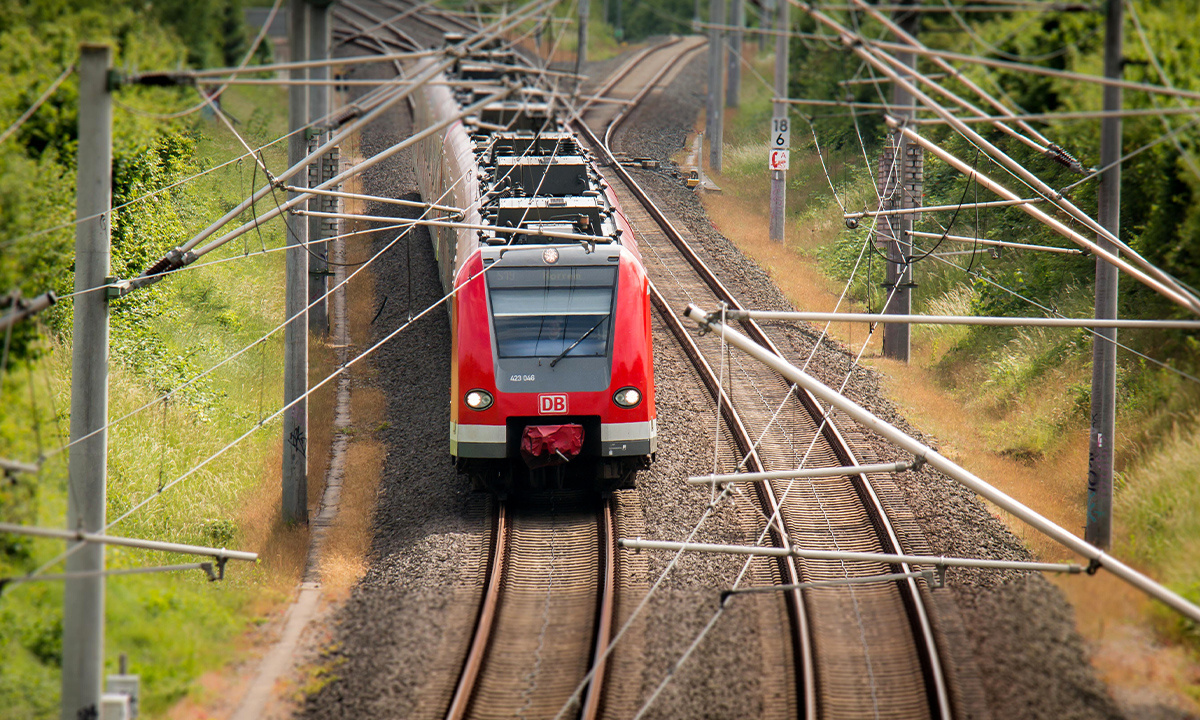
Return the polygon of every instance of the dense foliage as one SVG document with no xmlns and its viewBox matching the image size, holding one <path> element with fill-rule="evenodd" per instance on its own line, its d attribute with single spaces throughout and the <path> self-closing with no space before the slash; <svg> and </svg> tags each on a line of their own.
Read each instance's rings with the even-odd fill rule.
<svg viewBox="0 0 1200 720">
<path fill-rule="evenodd" d="M 1122 165 L 1121 238 L 1157 265 L 1194 288 L 1200 281 L 1200 133 L 1187 117 L 1146 115 L 1124 119 L 1123 152 L 1131 155 Z M 1091 74 L 1102 74 L 1103 16 L 1092 12 L 1009 12 L 954 15 L 923 14 L 920 36 L 930 46 L 981 56 Z M 1094 265 L 1093 258 L 1006 251 L 971 268 L 996 283 L 976 278 L 974 308 L 982 314 L 1026 314 L 1034 309 L 1025 298 L 1035 299 L 1048 308 L 1076 308 L 1090 296 Z M 1192 91 L 1200 88 L 1193 69 L 1200 60 L 1200 20 L 1185 0 L 1135 3 L 1137 23 L 1127 14 L 1125 79 L 1161 85 L 1160 66 L 1169 84 Z M 839 84 L 847 80 L 870 78 L 873 73 L 832 39 L 797 38 L 792 43 L 792 67 L 805 69 L 791 76 L 791 97 L 834 98 L 870 103 L 890 100 L 890 83 Z M 1100 85 L 1027 73 L 1020 70 L 961 65 L 967 76 L 1021 113 L 1056 113 L 1097 110 L 1102 106 Z M 935 221 L 923 218 L 916 229 L 1044 245 L 1074 246 L 1016 209 L 967 212 Z M 1080 174 L 995 130 L 976 124 L 975 129 L 1094 217 L 1097 211 L 1097 180 Z M 886 135 L 878 111 L 818 115 L 813 121 L 827 151 L 860 154 L 860 135 L 871 158 L 876 157 Z M 1098 120 L 1039 122 L 1040 131 L 1091 170 L 1099 165 L 1099 124 Z M 954 204 L 963 199 L 995 199 L 942 162 L 926 157 L 924 204 Z M 1031 193 L 1000 166 L 944 125 L 923 125 L 920 131 L 987 175 L 1026 195 Z M 1180 334 L 1127 333 L 1125 339 L 1136 348 L 1195 367 L 1195 338 Z M 1130 278 L 1121 278 L 1121 315 L 1128 317 L 1160 317 L 1184 312 Z M 963 274 L 929 258 L 917 264 L 918 300 L 936 298 L 963 278 Z M 1126 89 L 1125 108 L 1150 109 L 1177 105 L 1174 99 Z M 867 16 L 843 17 L 842 21 L 873 37 L 888 33 Z M 866 225 L 843 240 L 843 258 L 857 254 Z M 981 103 L 961 82 L 943 80 L 954 92 Z M 930 61 L 921 58 L 917 69 L 928 74 L 939 72 Z M 813 20 L 801 16 L 800 30 L 820 32 Z M 920 240 L 928 250 L 936 240 Z"/>
<path fill-rule="evenodd" d="M 126 71 L 193 66 L 222 66 L 239 63 L 250 45 L 239 0 L 209 2 L 121 0 L 0 0 L 0 133 L 14 123 L 77 58 L 80 42 L 111 43 L 115 67 Z M 78 77 L 73 72 L 39 109 L 0 146 L 0 297 L 16 291 L 29 298 L 51 289 L 63 297 L 73 291 L 75 170 L 77 145 Z M 195 90 L 123 87 L 115 95 L 113 158 L 112 274 L 121 278 L 134 276 L 180 241 L 199 213 L 212 214 L 185 188 L 168 187 L 202 169 L 206 161 L 198 155 L 200 114 L 169 120 L 158 116 L 197 104 Z M 71 303 L 65 300 L 31 321 L 15 326 L 0 373 L 0 457 L 30 461 L 61 442 L 69 414 L 53 400 L 70 361 L 61 352 L 71 333 Z M 54 716 L 61 655 L 61 586 L 42 582 L 0 596 L 0 718 Z M 112 303 L 112 356 L 120 376 L 136 378 L 135 392 L 171 389 L 196 370 L 189 353 L 164 334 L 162 319 L 183 314 L 177 295 L 156 287 Z M 210 618 L 200 618 L 200 597 L 162 591 L 154 579 L 110 588 L 110 619 L 140 637 L 149 630 L 138 625 L 139 612 L 177 623 L 179 612 L 191 612 L 202 625 L 229 622 L 222 608 L 209 606 Z M 0 481 L 0 521 L 58 525 L 65 484 L 61 456 L 36 476 L 16 475 Z M 27 572 L 46 559 L 29 539 L 0 534 L 0 576 Z M 110 458 L 110 502 L 122 502 L 121 481 L 131 477 L 129 458 Z M 172 668 L 169 679 L 150 692 L 154 706 L 169 692 L 178 697 L 186 687 Z M 201 386 L 178 398 L 202 418 L 208 401 Z M 179 669 L 193 668 L 201 654 L 179 659 Z M 161 637 L 146 637 L 146 642 L 168 649 Z M 118 565 L 127 562 L 114 552 L 109 561 Z"/>
</svg>

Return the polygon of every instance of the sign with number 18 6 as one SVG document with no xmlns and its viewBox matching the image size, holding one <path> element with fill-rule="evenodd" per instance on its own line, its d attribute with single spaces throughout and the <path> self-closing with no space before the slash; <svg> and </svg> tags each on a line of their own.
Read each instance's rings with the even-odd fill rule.
<svg viewBox="0 0 1200 720">
<path fill-rule="evenodd" d="M 770 150 L 785 150 L 790 149 L 790 125 L 788 117 L 772 117 L 771 139 L 770 146 Z"/>
</svg>

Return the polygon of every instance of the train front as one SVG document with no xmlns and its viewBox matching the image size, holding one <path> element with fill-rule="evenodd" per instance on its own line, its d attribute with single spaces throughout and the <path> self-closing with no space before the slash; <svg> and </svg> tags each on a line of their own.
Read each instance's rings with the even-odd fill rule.
<svg viewBox="0 0 1200 720">
<path fill-rule="evenodd" d="M 523 167 L 523 177 L 502 168 L 496 175 L 512 179 L 497 184 L 514 190 L 496 193 L 483 208 L 488 223 L 495 228 L 457 271 L 453 318 L 451 453 L 479 489 L 487 488 L 502 494 L 527 488 L 583 486 L 603 491 L 633 486 L 637 469 L 647 466 L 656 450 L 657 423 L 655 410 L 648 283 L 626 224 L 622 222 L 589 165 L 578 157 L 565 162 L 573 165 L 564 194 L 548 194 L 558 184 L 545 177 L 552 162 L 499 162 L 499 167 Z M 563 160 L 563 138 L 538 137 L 531 142 L 553 145 L 552 158 Z M 525 157 L 537 155 L 526 146 Z"/>
</svg>

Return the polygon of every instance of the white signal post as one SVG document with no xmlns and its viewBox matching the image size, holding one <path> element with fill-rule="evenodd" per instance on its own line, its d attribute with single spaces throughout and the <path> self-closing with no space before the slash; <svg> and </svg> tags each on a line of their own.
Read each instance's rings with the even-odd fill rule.
<svg viewBox="0 0 1200 720">
<path fill-rule="evenodd" d="M 769 237 L 773 242 L 784 243 L 784 217 L 786 201 L 786 173 L 790 152 L 790 125 L 787 102 L 788 92 L 788 61 L 789 43 L 788 32 L 790 28 L 788 0 L 778 0 L 777 19 L 780 32 L 776 37 L 773 117 L 771 131 L 769 171 L 771 178 Z M 783 144 L 777 144 L 781 139 Z"/>
<path fill-rule="evenodd" d="M 790 119 L 786 115 L 773 117 L 771 123 L 771 138 L 769 156 L 769 169 L 773 172 L 782 172 L 789 169 L 790 151 Z"/>
</svg>

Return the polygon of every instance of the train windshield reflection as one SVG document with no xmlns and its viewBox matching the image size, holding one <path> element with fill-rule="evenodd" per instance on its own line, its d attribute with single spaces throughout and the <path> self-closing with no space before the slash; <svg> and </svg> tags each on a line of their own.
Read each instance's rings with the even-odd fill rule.
<svg viewBox="0 0 1200 720">
<path fill-rule="evenodd" d="M 614 300 L 617 269 L 613 267 L 498 268 L 487 274 L 489 292 L 498 352 L 501 358 L 556 357 L 596 325 L 594 330 L 570 351 L 570 357 L 603 356 L 607 354 L 611 314 Z"/>
</svg>

